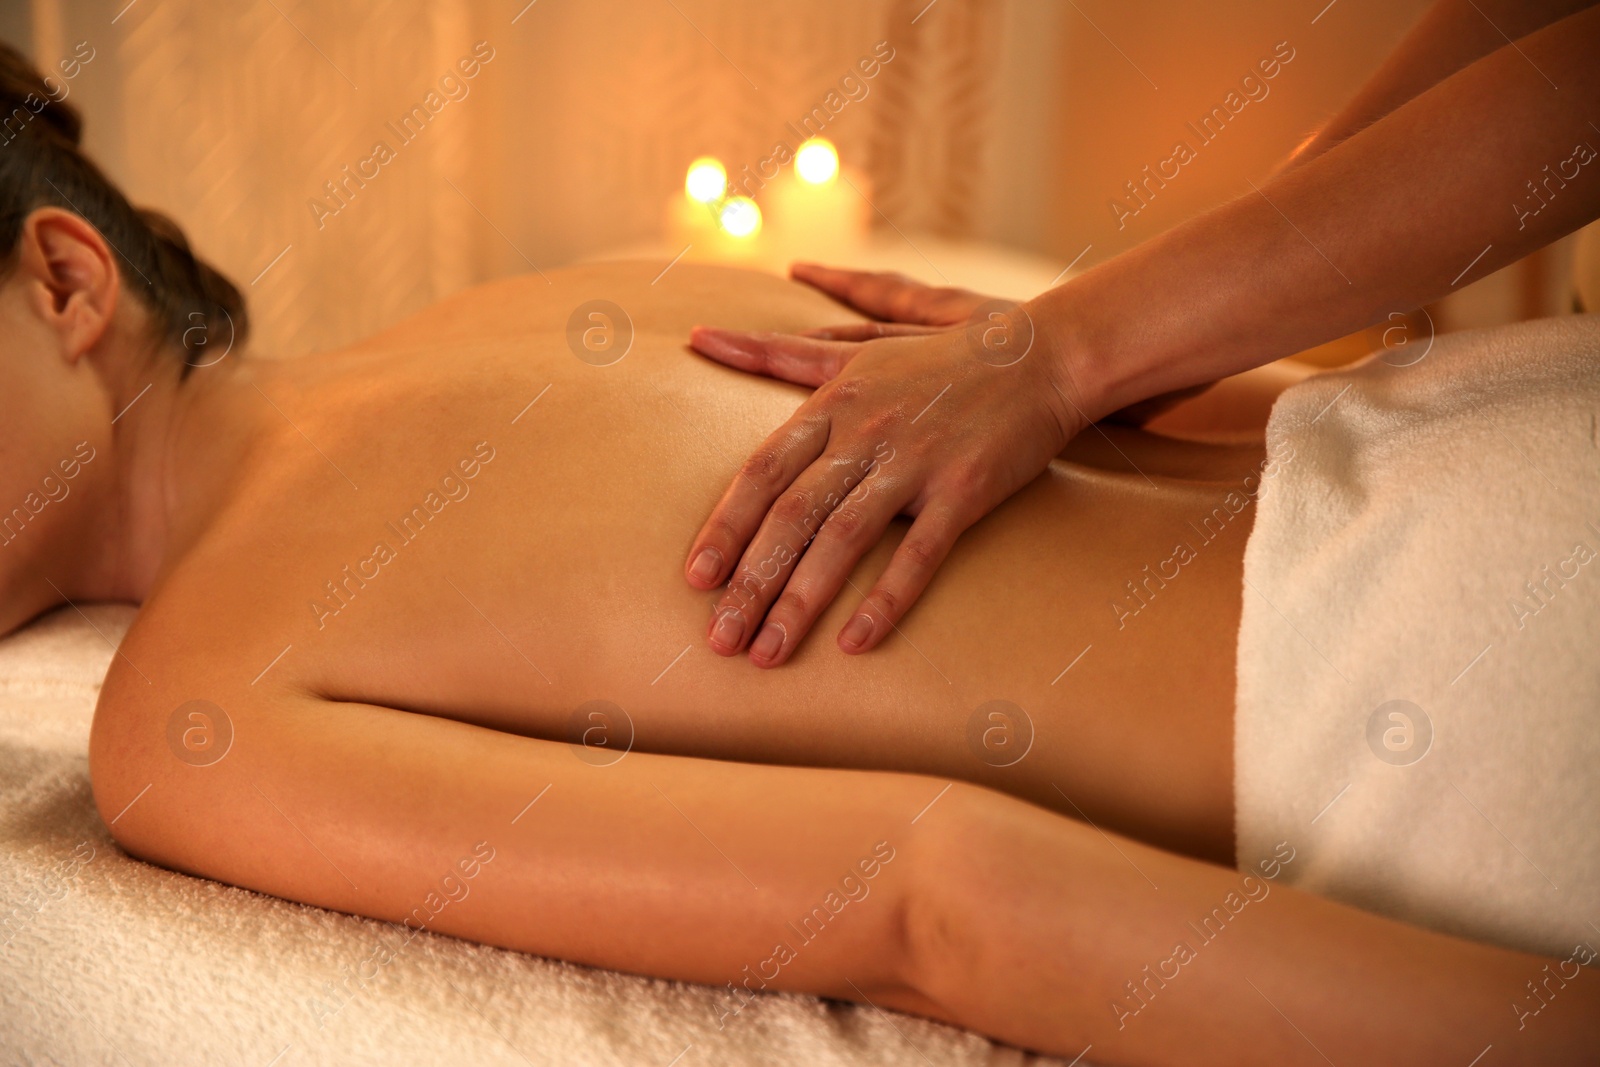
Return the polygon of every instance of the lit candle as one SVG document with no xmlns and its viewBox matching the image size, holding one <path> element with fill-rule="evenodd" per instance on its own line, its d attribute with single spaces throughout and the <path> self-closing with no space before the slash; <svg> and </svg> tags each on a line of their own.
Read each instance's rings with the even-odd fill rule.
<svg viewBox="0 0 1600 1067">
<path fill-rule="evenodd" d="M 858 176 L 842 174 L 837 149 L 826 139 L 814 138 L 803 143 L 796 152 L 792 171 L 781 174 L 763 194 L 768 201 L 775 241 L 787 258 L 829 258 L 848 253 L 865 232 L 867 204 L 861 191 L 863 183 Z"/>
<path fill-rule="evenodd" d="M 693 162 L 686 173 L 683 196 L 673 198 L 669 206 L 667 231 L 671 240 L 684 246 L 689 259 L 732 260 L 751 260 L 765 245 L 758 239 L 763 226 L 763 215 L 759 206 L 747 196 L 728 196 L 726 168 L 713 157 L 701 157 Z"/>
<path fill-rule="evenodd" d="M 834 180 L 838 173 L 839 163 L 837 152 L 833 145 L 825 139 L 817 138 L 805 142 L 796 154 L 795 163 L 796 172 L 803 181 L 813 185 L 824 185 Z"/>
<path fill-rule="evenodd" d="M 747 197 L 738 196 L 726 200 L 719 213 L 719 222 L 725 232 L 735 238 L 749 238 L 759 233 L 762 225 L 762 213 L 755 201 Z"/>
<path fill-rule="evenodd" d="M 701 157 L 691 164 L 687 173 L 685 183 L 686 196 L 692 201 L 701 204 L 708 204 L 721 200 L 727 188 L 726 171 L 722 163 L 713 157 Z"/>
<path fill-rule="evenodd" d="M 690 165 L 686 174 L 683 195 L 673 197 L 668 206 L 667 232 L 670 239 L 681 244 L 705 244 L 712 239 L 719 227 L 718 219 L 719 203 L 723 200 L 726 190 L 726 172 L 722 163 L 713 157 L 700 157 Z"/>
</svg>

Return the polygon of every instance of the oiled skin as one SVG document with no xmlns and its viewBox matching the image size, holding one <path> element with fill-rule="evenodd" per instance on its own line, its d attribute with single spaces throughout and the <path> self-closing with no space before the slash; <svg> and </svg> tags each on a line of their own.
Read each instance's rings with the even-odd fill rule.
<svg viewBox="0 0 1600 1067">
<path fill-rule="evenodd" d="M 593 699 L 613 702 L 631 718 L 634 750 L 776 763 L 900 770 L 972 780 L 1164 846 L 1226 862 L 1232 858 L 1231 715 L 1242 552 L 1253 510 L 1244 508 L 1209 542 L 1200 522 L 1259 475 L 1258 448 L 1182 445 L 1140 432 L 1086 433 L 1066 459 L 964 537 L 921 603 L 882 650 L 846 657 L 831 642 L 852 599 L 841 597 L 791 663 L 770 672 L 711 654 L 703 640 L 712 598 L 687 586 L 680 567 L 687 544 L 740 459 L 801 401 L 803 389 L 725 370 L 686 351 L 687 328 L 714 316 L 728 325 L 793 331 L 850 317 L 811 290 L 767 276 L 680 263 L 652 286 L 658 266 L 619 264 L 512 279 L 464 293 L 353 349 L 304 359 L 241 365 L 235 417 L 243 432 L 235 493 L 147 604 L 128 646 L 164 648 L 162 673 L 195 676 L 192 697 L 228 707 L 231 685 L 254 696 L 275 689 L 435 714 L 547 739 L 569 739 L 575 710 Z M 590 365 L 570 352 L 565 328 L 573 307 L 599 297 L 625 307 L 637 331 L 626 357 L 608 367 Z M 972 748 L 970 721 L 981 704 L 1004 699 L 1025 710 L 1035 735 L 1024 758 L 1001 768 L 1026 740 L 1026 725 L 988 734 L 992 749 Z M 452 471 L 456 495 L 407 543 L 395 528 Z M 1165 586 L 1143 576 L 1170 560 L 1180 541 L 1197 552 Z M 854 578 L 864 590 L 904 529 L 897 526 Z M 1139 579 L 1147 605 L 1131 616 L 1127 581 Z M 380 541 L 395 553 L 387 564 L 370 562 Z M 625 743 L 626 724 L 612 723 L 610 744 Z M 892 457 L 872 477 L 894 478 Z"/>
<path fill-rule="evenodd" d="M 1231 720 L 1242 559 L 1263 460 L 1256 446 L 1205 447 L 1140 433 L 1084 434 L 1049 472 L 969 532 L 893 640 L 863 657 L 845 657 L 828 640 L 852 602 L 841 599 L 793 661 L 767 672 L 703 645 L 711 594 L 692 591 L 681 570 L 687 542 L 742 456 L 799 400 L 799 390 L 714 367 L 684 350 L 682 338 L 695 320 L 792 330 L 841 318 L 823 298 L 777 279 L 678 264 L 592 267 L 472 290 L 357 348 L 280 364 L 231 361 L 184 385 L 194 399 L 176 433 L 167 562 L 107 676 L 89 742 L 95 803 L 119 846 L 147 861 L 280 897 L 554 958 L 713 986 L 718 1025 L 741 1026 L 754 992 L 785 988 L 918 1013 L 1070 1059 L 1092 1044 L 1099 1062 L 1287 1063 L 1468 1061 L 1487 1042 L 1512 1046 L 1503 995 L 1546 961 L 1399 924 L 1280 885 L 1198 973 L 1130 1025 L 1116 1007 L 1128 984 L 1190 922 L 1239 886 L 1232 859 Z M 596 297 L 626 306 L 640 332 L 620 363 L 591 367 L 567 348 L 568 315 Z M 1593 1042 L 1594 994 L 1575 987 L 1521 1052 L 1526 1062 L 1577 1061 Z M 995 699 L 1025 708 L 1037 736 L 1013 766 L 968 745 L 973 711 Z M 625 731 L 615 719 L 600 749 L 573 746 L 573 713 L 597 698 L 627 710 L 634 748 L 608 763 Z M 408 545 L 389 528 L 465 460 L 467 479 Z M 210 702 L 207 730 L 232 729 L 225 750 L 192 751 L 183 739 L 192 700 Z M 385 540 L 395 557 L 318 609 L 313 605 Z M 1170 576 L 1121 609 L 1111 605 L 1148 566 Z M 862 564 L 859 586 L 887 554 L 885 545 Z"/>
</svg>

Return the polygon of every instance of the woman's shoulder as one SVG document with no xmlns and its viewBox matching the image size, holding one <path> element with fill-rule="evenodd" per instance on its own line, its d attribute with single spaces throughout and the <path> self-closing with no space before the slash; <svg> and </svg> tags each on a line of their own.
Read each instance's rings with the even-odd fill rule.
<svg viewBox="0 0 1600 1067">
<path fill-rule="evenodd" d="M 810 287 L 765 271 L 689 262 L 641 260 L 586 264 L 497 279 L 455 293 L 353 347 L 357 349 L 391 349 L 468 342 L 481 343 L 529 336 L 579 334 L 597 323 L 615 330 L 685 339 L 692 326 L 712 323 L 730 328 L 789 331 L 860 319 L 860 315 L 842 307 Z"/>
</svg>

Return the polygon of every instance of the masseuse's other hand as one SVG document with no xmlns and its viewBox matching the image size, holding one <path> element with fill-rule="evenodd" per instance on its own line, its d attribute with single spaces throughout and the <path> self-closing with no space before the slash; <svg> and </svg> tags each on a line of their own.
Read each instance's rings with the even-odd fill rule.
<svg viewBox="0 0 1600 1067">
<path fill-rule="evenodd" d="M 897 514 L 915 519 L 890 562 L 837 636 L 839 647 L 850 654 L 869 650 L 885 638 L 922 592 L 961 532 L 1041 472 L 1084 423 L 1049 345 L 1033 340 L 1033 324 L 1023 309 L 962 290 L 930 288 L 899 276 L 796 266 L 794 275 L 879 320 L 786 335 L 695 328 L 690 342 L 697 351 L 728 366 L 819 388 L 744 464 L 694 541 L 686 565 L 689 582 L 705 590 L 728 582 L 707 629 L 713 650 L 731 656 L 748 646 L 757 666 L 775 666 L 787 660 Z"/>
</svg>

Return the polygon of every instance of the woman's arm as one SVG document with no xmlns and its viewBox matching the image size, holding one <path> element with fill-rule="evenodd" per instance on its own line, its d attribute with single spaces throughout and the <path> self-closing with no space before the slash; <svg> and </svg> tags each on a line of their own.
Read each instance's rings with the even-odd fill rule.
<svg viewBox="0 0 1600 1067">
<path fill-rule="evenodd" d="M 919 949 L 934 944 L 934 959 L 917 970 L 938 1014 L 1017 1044 L 1075 1057 L 1091 1045 L 1088 1061 L 1110 1064 L 1450 1064 L 1592 1064 L 1600 1050 L 1600 974 L 1578 963 L 1595 958 L 1592 945 L 1572 959 L 1552 960 L 1431 933 L 1283 886 L 1295 863 L 1296 841 L 1279 844 L 1274 861 L 1241 873 L 1164 852 L 992 793 L 966 788 L 949 795 L 931 865 L 953 872 L 931 889 L 931 916 L 912 923 Z M 1556 972 L 1566 983 L 1539 987 L 1549 1003 L 1535 1015 L 1529 989 Z M 953 849 L 941 865 L 936 848 Z"/>
<path fill-rule="evenodd" d="M 437 717 L 282 692 L 269 696 L 235 683 L 161 686 L 124 673 L 107 684 L 90 743 L 96 801 L 122 847 L 152 862 L 299 901 L 582 963 L 709 984 L 720 990 L 717 1023 L 728 1027 L 762 988 L 804 991 L 926 1014 L 1026 1047 L 1109 1063 L 1321 1063 L 1311 1044 L 1338 1062 L 1467 1062 L 1491 1041 L 1512 1061 L 1552 1063 L 1595 1047 L 1599 982 L 1577 979 L 1522 1033 L 1509 1008 L 1546 961 L 1425 933 L 1207 864 L 1181 859 L 989 791 L 912 775 L 767 766 L 632 753 L 606 766 L 612 751 L 521 737 Z M 169 723 L 197 691 L 227 702 L 232 743 L 213 764 L 180 758 Z M 1168 976 L 1178 940 L 1196 954 Z M 1207 945 L 1190 926 L 1208 921 L 1221 932 Z"/>
<path fill-rule="evenodd" d="M 621 723 L 584 725 L 609 731 L 610 748 L 533 739 L 434 716 L 281 692 L 270 696 L 227 684 L 180 686 L 153 698 L 139 677 L 103 695 L 91 736 L 91 770 L 97 806 L 122 848 L 152 863 L 301 902 L 574 962 L 708 984 L 726 992 L 730 1011 L 764 987 L 919 1005 L 907 967 L 905 912 L 931 820 L 912 821 L 945 783 L 906 775 L 772 767 L 629 752 L 614 763 Z M 178 758 L 168 721 L 197 692 L 226 705 L 232 745 L 210 766 Z M 221 718 L 191 719 L 185 710 L 181 728 L 221 735 Z"/>
</svg>

